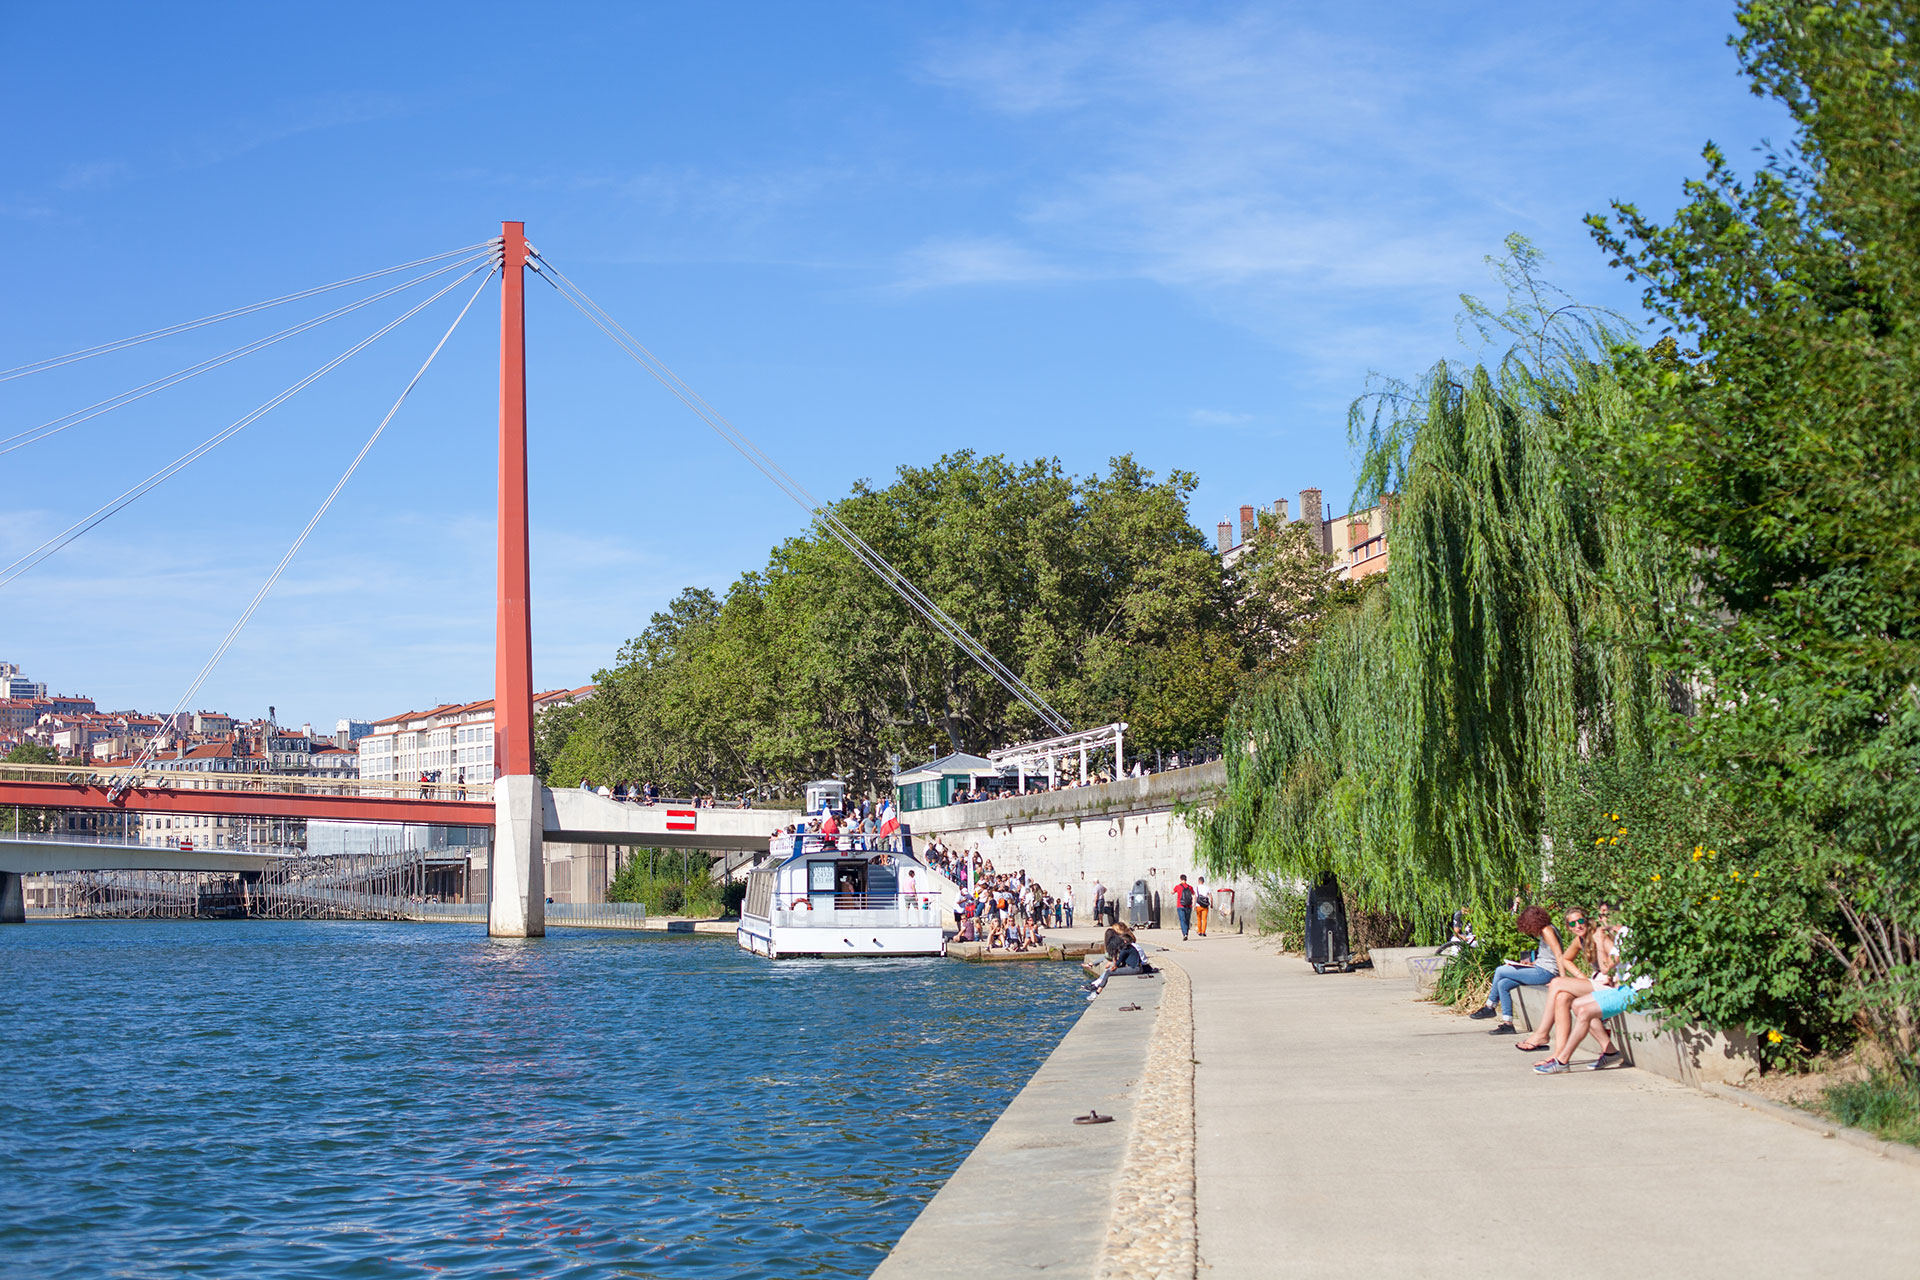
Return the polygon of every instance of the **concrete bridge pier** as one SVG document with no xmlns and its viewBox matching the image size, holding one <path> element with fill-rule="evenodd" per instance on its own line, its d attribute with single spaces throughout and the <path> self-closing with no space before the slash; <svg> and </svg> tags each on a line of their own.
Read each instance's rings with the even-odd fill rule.
<svg viewBox="0 0 1920 1280">
<path fill-rule="evenodd" d="M 541 937 L 545 935 L 544 789 L 538 776 L 527 775 L 502 777 L 495 784 L 495 826 L 489 865 L 488 931 L 491 937 Z"/>
<path fill-rule="evenodd" d="M 23 877 L 19 872 L 0 871 L 0 924 L 25 923 Z"/>
</svg>

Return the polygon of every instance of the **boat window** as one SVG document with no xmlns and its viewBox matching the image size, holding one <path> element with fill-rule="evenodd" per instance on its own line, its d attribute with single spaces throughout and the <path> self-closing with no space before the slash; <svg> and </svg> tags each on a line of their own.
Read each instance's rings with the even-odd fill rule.
<svg viewBox="0 0 1920 1280">
<path fill-rule="evenodd" d="M 809 873 L 808 886 L 810 892 L 833 892 L 835 888 L 835 863 L 830 861 L 811 861 L 807 864 Z"/>
</svg>

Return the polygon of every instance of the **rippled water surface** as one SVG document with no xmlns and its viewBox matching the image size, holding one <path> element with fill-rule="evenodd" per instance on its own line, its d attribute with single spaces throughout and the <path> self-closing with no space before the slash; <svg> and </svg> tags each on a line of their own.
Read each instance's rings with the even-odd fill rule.
<svg viewBox="0 0 1920 1280">
<path fill-rule="evenodd" d="M 0 1031 L 0 1263 L 8 1276 L 866 1276 L 1081 1011 L 1072 966 L 1046 963 L 980 966 L 936 960 L 772 963 L 744 955 L 727 939 L 564 931 L 537 942 L 490 941 L 471 925 L 77 922 L 0 927 L 0 978 L 8 1005 Z"/>
</svg>

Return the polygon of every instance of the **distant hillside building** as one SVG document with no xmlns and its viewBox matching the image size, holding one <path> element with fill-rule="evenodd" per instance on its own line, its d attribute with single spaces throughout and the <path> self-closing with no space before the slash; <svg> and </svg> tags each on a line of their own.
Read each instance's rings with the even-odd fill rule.
<svg viewBox="0 0 1920 1280">
<path fill-rule="evenodd" d="M 23 700 L 28 701 L 45 698 L 47 694 L 47 684 L 28 680 L 18 665 L 11 662 L 0 661 L 0 699 Z"/>
</svg>

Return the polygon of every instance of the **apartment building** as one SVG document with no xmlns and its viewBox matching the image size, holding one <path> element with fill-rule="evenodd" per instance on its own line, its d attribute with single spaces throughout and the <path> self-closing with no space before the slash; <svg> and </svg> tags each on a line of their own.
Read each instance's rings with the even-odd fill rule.
<svg viewBox="0 0 1920 1280">
<path fill-rule="evenodd" d="M 369 731 L 356 742 L 359 777 L 370 780 L 404 781 L 417 779 L 421 773 L 438 774 L 442 782 L 456 782 L 463 774 L 468 781 L 491 783 L 495 777 L 494 701 L 490 699 L 464 704 L 444 704 L 421 711 L 411 711 L 373 722 Z M 555 689 L 535 695 L 535 714 L 552 707 L 580 702 L 592 696 L 597 686 L 589 685 L 573 689 Z"/>
<path fill-rule="evenodd" d="M 1335 573 L 1343 580 L 1362 578 L 1385 570 L 1388 564 L 1389 520 L 1393 504 L 1391 496 L 1378 505 L 1345 516 L 1332 516 L 1325 513 L 1322 490 L 1311 488 L 1300 491 L 1298 520 L 1312 531 L 1322 551 L 1336 557 Z M 1232 521 L 1219 521 L 1216 527 L 1218 552 L 1223 566 L 1230 568 L 1245 552 L 1261 519 L 1273 519 L 1284 523 L 1292 520 L 1287 499 L 1276 500 L 1269 509 L 1246 505 L 1239 507 L 1239 535 L 1237 539 Z"/>
</svg>

